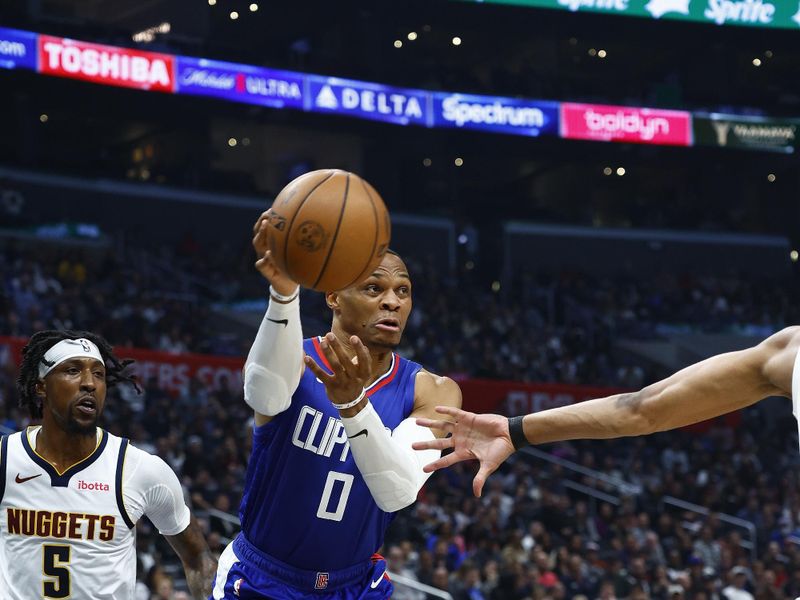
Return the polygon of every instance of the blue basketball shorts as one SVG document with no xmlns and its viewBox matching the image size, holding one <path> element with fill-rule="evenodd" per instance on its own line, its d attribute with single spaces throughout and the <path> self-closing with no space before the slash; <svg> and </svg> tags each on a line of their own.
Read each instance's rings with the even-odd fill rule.
<svg viewBox="0 0 800 600">
<path fill-rule="evenodd" d="M 386 572 L 387 564 L 378 554 L 362 565 L 339 571 L 310 571 L 295 569 L 265 554 L 254 547 L 240 534 L 224 551 L 220 557 L 210 600 L 383 600 L 391 598 L 393 586 Z"/>
</svg>

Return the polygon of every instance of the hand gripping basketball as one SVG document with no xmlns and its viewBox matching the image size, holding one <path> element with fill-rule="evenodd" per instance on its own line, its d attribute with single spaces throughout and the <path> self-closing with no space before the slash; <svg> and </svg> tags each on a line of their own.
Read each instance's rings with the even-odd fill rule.
<svg viewBox="0 0 800 600">
<path fill-rule="evenodd" d="M 252 243 L 258 259 L 255 265 L 257 269 L 270 283 L 276 292 L 284 296 L 289 296 L 293 295 L 299 285 L 290 279 L 287 275 L 280 270 L 273 258 L 271 253 L 268 249 L 268 230 L 270 214 L 269 210 L 262 213 L 257 220 L 254 226 L 254 234 Z"/>
<path fill-rule="evenodd" d="M 325 386 L 328 397 L 333 404 L 347 404 L 360 396 L 371 376 L 371 358 L 366 348 L 357 336 L 350 336 L 349 341 L 356 353 L 356 358 L 349 359 L 343 345 L 333 333 L 329 333 L 321 339 L 320 346 L 325 357 L 332 370 L 332 374 L 328 373 L 309 356 L 304 357 L 305 363 Z M 357 405 L 351 409 L 346 409 L 354 414 L 360 410 L 361 406 Z"/>
</svg>

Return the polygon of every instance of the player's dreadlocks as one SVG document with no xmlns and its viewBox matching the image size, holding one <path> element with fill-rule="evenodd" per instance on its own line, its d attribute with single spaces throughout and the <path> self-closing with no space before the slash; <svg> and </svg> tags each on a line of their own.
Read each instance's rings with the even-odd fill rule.
<svg viewBox="0 0 800 600">
<path fill-rule="evenodd" d="M 97 346 L 105 363 L 107 387 L 111 387 L 120 382 L 131 383 L 139 393 L 141 390 L 135 377 L 125 374 L 126 369 L 135 361 L 131 359 L 121 360 L 114 355 L 111 345 L 101 336 L 87 331 L 61 330 L 44 330 L 34 334 L 22 351 L 22 362 L 16 384 L 19 395 L 19 406 L 23 408 L 27 407 L 33 419 L 40 419 L 43 415 L 42 403 L 36 392 L 35 387 L 39 380 L 39 363 L 44 362 L 44 356 L 49 349 L 60 341 L 67 339 L 79 339 L 83 338 L 91 341 Z"/>
</svg>

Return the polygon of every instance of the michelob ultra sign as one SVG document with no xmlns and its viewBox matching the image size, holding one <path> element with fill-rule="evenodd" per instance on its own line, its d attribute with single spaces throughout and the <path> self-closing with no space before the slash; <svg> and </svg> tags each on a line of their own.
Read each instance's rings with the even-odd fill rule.
<svg viewBox="0 0 800 600">
<path fill-rule="evenodd" d="M 777 28 L 800 29 L 800 0 L 466 0 L 481 2 L 566 10 L 573 12 L 590 12 L 641 17 L 653 19 L 670 19 L 721 25 L 732 25 Z"/>
</svg>

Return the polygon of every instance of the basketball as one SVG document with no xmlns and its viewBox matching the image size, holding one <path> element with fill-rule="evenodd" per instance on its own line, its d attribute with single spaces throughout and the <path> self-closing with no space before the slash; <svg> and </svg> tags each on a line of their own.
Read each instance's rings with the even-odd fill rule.
<svg viewBox="0 0 800 600">
<path fill-rule="evenodd" d="M 293 280 L 305 287 L 321 291 L 334 291 L 346 288 L 367 277 L 380 262 L 389 245 L 391 228 L 388 212 L 381 197 L 371 185 L 356 174 L 336 169 L 314 170 L 293 180 L 277 196 L 269 212 L 268 244 L 277 266 Z"/>
</svg>

